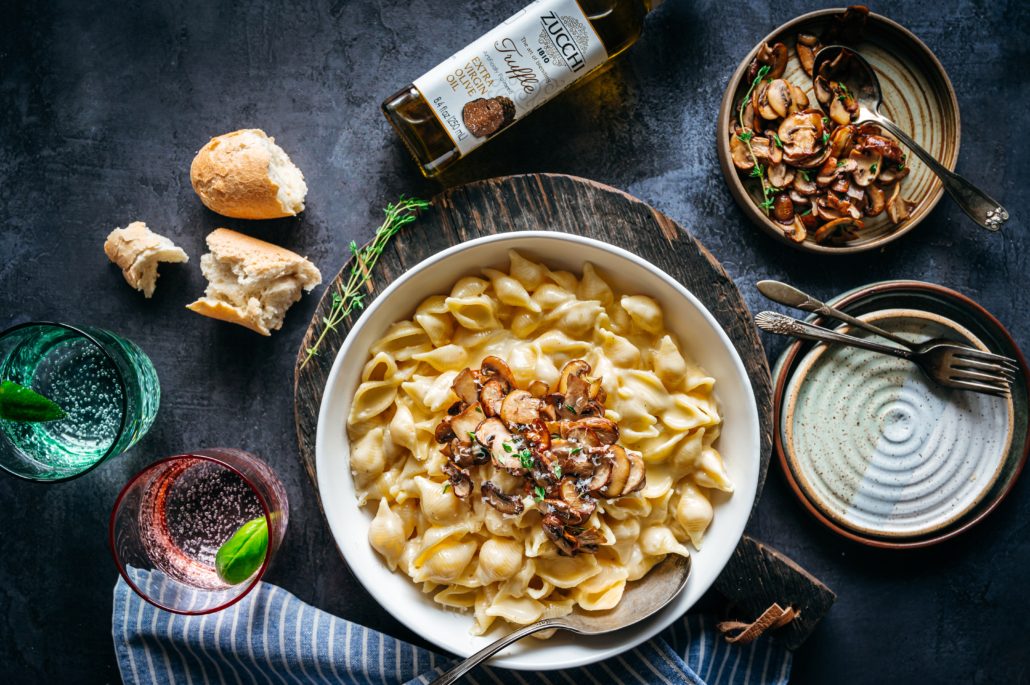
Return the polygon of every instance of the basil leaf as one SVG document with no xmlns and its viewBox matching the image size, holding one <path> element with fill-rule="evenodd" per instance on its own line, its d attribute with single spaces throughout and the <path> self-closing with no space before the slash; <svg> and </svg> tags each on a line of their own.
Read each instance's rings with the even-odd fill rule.
<svg viewBox="0 0 1030 685">
<path fill-rule="evenodd" d="M 268 545 L 268 531 L 266 518 L 262 516 L 251 520 L 242 525 L 217 551 L 215 562 L 217 575 L 225 582 L 234 585 L 246 581 L 259 569 L 265 558 Z"/>
<path fill-rule="evenodd" d="M 39 393 L 11 381 L 3 381 L 0 385 L 0 419 L 25 422 L 45 422 L 63 419 L 67 416 L 66 412 L 57 404 Z"/>
</svg>

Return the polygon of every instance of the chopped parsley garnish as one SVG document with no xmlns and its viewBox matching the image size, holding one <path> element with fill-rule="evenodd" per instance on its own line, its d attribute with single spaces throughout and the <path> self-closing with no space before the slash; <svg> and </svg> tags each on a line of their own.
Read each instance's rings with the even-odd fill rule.
<svg viewBox="0 0 1030 685">
<path fill-rule="evenodd" d="M 534 466 L 535 460 L 533 455 L 531 451 L 527 449 L 519 453 L 519 456 L 522 467 L 526 469 L 530 469 Z"/>
<path fill-rule="evenodd" d="M 809 172 L 803 169 L 799 171 L 799 172 L 802 178 L 807 182 L 811 181 L 810 180 Z"/>
<path fill-rule="evenodd" d="M 830 125 L 829 124 L 829 118 L 824 116 L 823 118 L 822 116 L 822 122 L 824 126 Z"/>
<path fill-rule="evenodd" d="M 557 478 L 562 478 L 563 471 L 559 464 L 555 463 L 553 467 L 552 471 Z"/>
<path fill-rule="evenodd" d="M 474 440 L 476 439 L 476 435 L 474 431 L 468 431 L 468 436 Z"/>
<path fill-rule="evenodd" d="M 475 410 L 479 413 L 483 413 L 481 406 L 477 405 L 475 406 Z"/>
<path fill-rule="evenodd" d="M 810 208 L 806 210 L 799 215 L 803 217 L 809 215 L 812 211 L 812 209 Z"/>
<path fill-rule="evenodd" d="M 824 132 L 822 138 L 822 143 L 825 144 L 829 141 L 830 135 L 828 132 Z"/>
<path fill-rule="evenodd" d="M 573 448 L 570 452 L 571 455 L 575 455 L 580 453 L 582 451 L 582 447 L 578 446 Z"/>
<path fill-rule="evenodd" d="M 836 165 L 838 168 L 843 166 L 845 163 L 845 161 L 843 160 L 839 160 Z"/>
<path fill-rule="evenodd" d="M 543 487 L 538 485 L 534 487 L 534 491 L 533 496 L 535 502 L 541 502 L 545 497 L 546 491 Z"/>
<path fill-rule="evenodd" d="M 513 453 L 513 448 L 511 444 L 504 442 L 502 446 L 505 452 L 509 453 Z"/>
<path fill-rule="evenodd" d="M 445 495 L 448 491 L 451 487 L 451 484 L 452 483 L 448 482 L 444 484 L 442 491 Z"/>
<path fill-rule="evenodd" d="M 571 405 L 567 404 L 565 404 L 565 409 L 571 412 L 575 412 L 575 408 Z"/>
<path fill-rule="evenodd" d="M 870 165 L 870 172 L 872 173 L 876 173 L 878 166 L 876 163 L 874 163 Z"/>
</svg>

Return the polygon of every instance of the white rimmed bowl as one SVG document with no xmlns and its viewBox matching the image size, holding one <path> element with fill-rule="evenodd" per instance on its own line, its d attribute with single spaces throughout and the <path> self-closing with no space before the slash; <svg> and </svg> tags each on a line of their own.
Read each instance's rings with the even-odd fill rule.
<svg viewBox="0 0 1030 685">
<path fill-rule="evenodd" d="M 665 272 L 630 252 L 598 241 L 560 232 L 512 232 L 480 238 L 456 245 L 420 263 L 387 287 L 354 324 L 329 373 L 320 410 L 316 442 L 316 464 L 318 485 L 329 527 L 346 562 L 367 591 L 399 621 L 428 641 L 465 658 L 490 643 L 507 629 L 503 625 L 484 636 L 471 636 L 472 616 L 439 606 L 402 572 L 392 573 L 366 540 L 373 513 L 358 508 L 350 469 L 346 419 L 370 347 L 394 323 L 411 317 L 417 304 L 430 295 L 446 293 L 461 276 L 474 275 L 487 266 L 507 268 L 509 249 L 554 268 L 581 274 L 584 262 L 592 262 L 619 293 L 650 295 L 664 308 L 666 326 L 691 356 L 716 379 L 715 392 L 723 413 L 724 429 L 717 444 L 736 489 L 731 496 L 715 496 L 715 519 L 705 535 L 703 550 L 694 553 L 691 577 L 684 592 L 662 611 L 642 622 L 612 634 L 588 638 L 560 633 L 548 641 L 525 640 L 504 650 L 490 664 L 520 670 L 545 670 L 576 667 L 606 659 L 651 638 L 687 611 L 708 589 L 727 563 L 744 531 L 755 498 L 760 468 L 760 432 L 757 408 L 748 376 L 735 348 L 719 324 L 697 298 Z"/>
</svg>

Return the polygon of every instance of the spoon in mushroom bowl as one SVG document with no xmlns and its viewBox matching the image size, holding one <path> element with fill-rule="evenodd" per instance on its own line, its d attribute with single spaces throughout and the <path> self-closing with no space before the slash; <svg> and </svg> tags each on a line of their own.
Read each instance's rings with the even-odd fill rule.
<svg viewBox="0 0 1030 685">
<path fill-rule="evenodd" d="M 612 609 L 598 612 L 574 613 L 564 617 L 546 618 L 515 631 L 499 639 L 461 662 L 435 680 L 430 685 L 450 685 L 458 681 L 461 676 L 505 647 L 533 633 L 551 629 L 565 630 L 581 635 L 597 635 L 613 632 L 639 622 L 657 613 L 670 603 L 685 587 L 691 571 L 691 561 L 689 557 L 670 554 L 644 577 L 628 586 L 619 604 Z"/>
<path fill-rule="evenodd" d="M 959 175 L 943 166 L 904 131 L 880 111 L 882 103 L 882 94 L 879 81 L 872 67 L 867 60 L 855 51 L 840 45 L 826 46 L 816 54 L 812 72 L 814 80 L 821 76 L 827 77 L 844 63 L 852 67 L 851 78 L 859 109 L 857 118 L 854 123 L 876 123 L 899 139 L 921 159 L 941 180 L 944 188 L 965 213 L 983 228 L 996 232 L 1009 217 L 1008 212 L 987 194 Z"/>
</svg>

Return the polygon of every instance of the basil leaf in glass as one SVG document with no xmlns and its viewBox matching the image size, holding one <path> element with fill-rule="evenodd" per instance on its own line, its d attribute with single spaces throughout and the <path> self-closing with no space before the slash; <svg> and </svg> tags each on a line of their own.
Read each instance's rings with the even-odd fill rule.
<svg viewBox="0 0 1030 685">
<path fill-rule="evenodd" d="M 0 385 L 0 419 L 23 422 L 43 422 L 59 420 L 64 418 L 68 415 L 59 405 L 42 395 L 30 389 L 11 381 L 3 381 Z"/>
<path fill-rule="evenodd" d="M 241 526 L 217 551 L 215 561 L 217 575 L 225 582 L 234 585 L 246 581 L 258 570 L 264 561 L 268 545 L 268 530 L 266 518 L 262 516 L 251 520 Z"/>
</svg>

